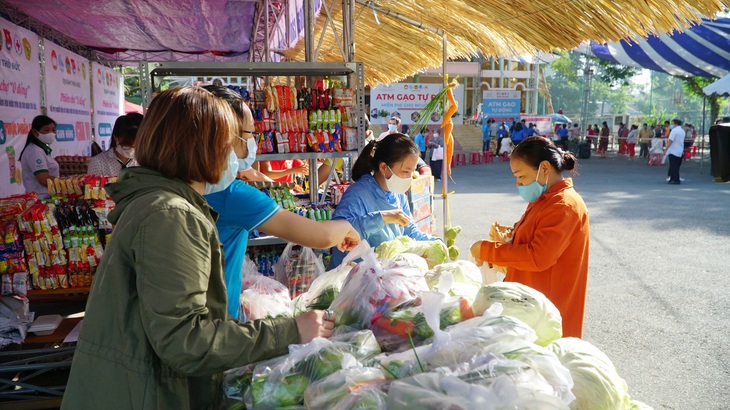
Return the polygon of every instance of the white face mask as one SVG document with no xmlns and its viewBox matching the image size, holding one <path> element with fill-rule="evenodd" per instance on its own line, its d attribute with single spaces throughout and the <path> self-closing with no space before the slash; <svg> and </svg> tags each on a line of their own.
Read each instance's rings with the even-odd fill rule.
<svg viewBox="0 0 730 410">
<path fill-rule="evenodd" d="M 247 154 L 246 158 L 238 159 L 239 171 L 247 170 L 251 168 L 256 159 L 256 153 L 258 147 L 255 138 L 250 138 L 245 140 L 247 147 Z"/>
<path fill-rule="evenodd" d="M 389 191 L 393 193 L 400 194 L 404 194 L 410 187 L 413 179 L 409 177 L 407 178 L 400 177 L 394 173 L 392 169 L 388 167 L 392 174 L 390 178 L 386 178 L 386 185 Z"/>
<path fill-rule="evenodd" d="M 116 149 L 116 152 L 128 159 L 134 159 L 135 149 L 134 147 L 124 147 L 117 145 L 115 149 Z"/>
<path fill-rule="evenodd" d="M 39 133 L 37 137 L 41 142 L 47 145 L 53 144 L 56 134 L 52 132 L 51 133 L 47 133 L 45 134 Z"/>
<path fill-rule="evenodd" d="M 214 184 L 206 183 L 204 194 L 205 195 L 216 193 L 227 189 L 233 182 L 236 178 L 239 166 L 237 157 L 234 150 L 231 150 L 228 160 L 227 168 L 223 172 L 219 181 Z"/>
</svg>

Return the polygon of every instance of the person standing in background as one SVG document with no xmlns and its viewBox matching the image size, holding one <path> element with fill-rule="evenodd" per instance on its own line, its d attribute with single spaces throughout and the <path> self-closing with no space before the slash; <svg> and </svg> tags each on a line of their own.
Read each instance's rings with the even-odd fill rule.
<svg viewBox="0 0 730 410">
<path fill-rule="evenodd" d="M 599 141 L 598 152 L 601 156 L 601 158 L 606 158 L 607 153 L 607 149 L 609 141 L 610 131 L 606 121 L 602 122 L 602 127 L 599 134 Z"/>
<path fill-rule="evenodd" d="M 55 140 L 56 122 L 50 117 L 43 115 L 38 115 L 32 120 L 31 129 L 28 133 L 26 143 L 19 157 L 22 169 L 22 181 L 26 192 L 36 192 L 40 198 L 48 198 L 49 194 L 47 184 L 47 180 L 60 177 L 60 169 L 57 161 L 51 156 L 52 150 L 51 146 Z"/>
<path fill-rule="evenodd" d="M 127 167 L 136 166 L 134 158 L 135 142 L 137 131 L 143 119 L 143 115 L 138 113 L 130 113 L 117 118 L 113 127 L 111 140 L 109 148 L 101 154 L 93 157 L 90 162 L 88 167 L 87 174 L 101 176 L 118 176 L 121 171 Z"/>
<path fill-rule="evenodd" d="M 668 184 L 680 184 L 681 182 L 679 171 L 681 166 L 683 156 L 684 148 L 685 131 L 681 128 L 682 121 L 675 118 L 670 126 L 670 132 L 665 150 L 669 163 L 668 178 L 669 176 Z"/>
<path fill-rule="evenodd" d="M 638 141 L 640 145 L 640 151 L 639 156 L 644 159 L 648 157 L 649 151 L 649 147 L 650 141 L 652 137 L 652 130 L 648 127 L 647 123 L 643 123 L 642 127 L 638 134 Z"/>
<path fill-rule="evenodd" d="M 517 122 L 514 126 L 514 130 L 511 134 L 511 139 L 514 144 L 514 145 L 518 145 L 521 141 L 525 139 L 525 131 L 522 122 Z"/>
<path fill-rule="evenodd" d="M 444 157 L 445 153 L 443 147 L 444 143 L 443 138 L 440 137 L 438 132 L 434 131 L 432 136 L 429 142 L 429 146 L 431 149 L 431 154 L 432 154 L 430 166 L 433 175 L 436 180 L 440 180 L 442 177 L 442 169 Z M 434 159 L 436 155 L 438 148 L 441 148 L 441 157 Z"/>
<path fill-rule="evenodd" d="M 425 127 L 421 129 L 421 131 L 414 137 L 414 141 L 418 147 L 420 152 L 420 155 L 421 159 L 425 161 L 426 149 L 426 140 L 424 134 L 428 131 Z"/>
<path fill-rule="evenodd" d="M 570 138 L 574 140 L 579 141 L 580 139 L 580 130 L 579 125 L 578 123 L 574 123 L 573 126 L 570 131 Z"/>
<path fill-rule="evenodd" d="M 378 136 L 377 141 L 381 140 L 386 136 L 390 134 L 393 134 L 398 133 L 398 127 L 399 127 L 401 123 L 401 119 L 398 117 L 394 116 L 389 119 L 388 127 L 388 131 L 383 132 Z"/>
<path fill-rule="evenodd" d="M 493 141 L 496 146 L 493 153 L 495 154 L 497 153 L 499 149 L 498 144 L 499 146 L 499 141 L 498 134 L 500 127 L 500 125 L 498 125 L 496 120 L 492 119 L 491 120 L 492 122 L 490 126 L 490 145 Z"/>
<path fill-rule="evenodd" d="M 490 119 L 482 126 L 482 141 L 483 143 L 482 148 L 482 152 L 486 152 L 489 151 L 490 140 L 491 130 L 491 125 L 494 121 Z"/>
<path fill-rule="evenodd" d="M 627 155 L 627 140 L 629 131 L 627 125 L 620 123 L 619 129 L 617 133 L 617 136 L 619 143 L 618 155 Z"/>
<path fill-rule="evenodd" d="M 635 155 L 635 146 L 638 140 L 638 125 L 634 124 L 629 132 L 626 140 L 627 146 L 628 155 L 630 160 L 633 160 Z"/>
<path fill-rule="evenodd" d="M 502 122 L 497 131 L 497 145 L 495 154 L 498 154 L 501 150 L 501 145 L 505 137 L 508 137 L 509 133 L 505 124 Z"/>
</svg>

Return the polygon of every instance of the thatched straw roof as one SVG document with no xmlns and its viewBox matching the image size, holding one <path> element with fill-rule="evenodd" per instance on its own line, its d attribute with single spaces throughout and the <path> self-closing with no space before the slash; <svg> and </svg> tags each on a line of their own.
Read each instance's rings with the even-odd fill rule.
<svg viewBox="0 0 730 410">
<path fill-rule="evenodd" d="M 513 56 L 557 49 L 572 49 L 587 40 L 603 42 L 682 30 L 698 22 L 701 17 L 713 16 L 723 10 L 723 1 L 719 0 L 439 0 L 378 0 L 374 3 L 379 7 L 442 30 L 447 33 L 449 58 L 462 58 L 479 53 L 489 56 Z M 442 41 L 441 36 L 378 13 L 379 26 L 370 7 L 356 4 L 354 16 L 355 26 L 355 60 L 364 62 L 366 83 L 370 85 L 394 82 L 424 69 L 442 65 Z M 342 61 L 343 57 L 330 25 L 328 25 L 317 61 Z M 334 22 L 342 22 L 341 1 L 323 0 L 330 8 Z M 326 21 L 324 10 L 315 23 L 314 42 L 316 48 Z M 304 41 L 284 54 L 298 61 L 304 61 Z M 338 39 L 342 38 L 341 26 L 337 33 Z"/>
</svg>

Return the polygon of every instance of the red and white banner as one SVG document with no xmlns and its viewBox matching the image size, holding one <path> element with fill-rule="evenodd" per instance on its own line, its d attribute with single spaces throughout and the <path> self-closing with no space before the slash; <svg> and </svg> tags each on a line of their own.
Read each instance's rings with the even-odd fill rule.
<svg viewBox="0 0 730 410">
<path fill-rule="evenodd" d="M 94 125 L 96 142 L 105 150 L 109 147 L 113 126 L 116 120 L 120 115 L 124 115 L 124 106 L 123 77 L 120 73 L 108 67 L 96 63 L 92 63 L 92 85 L 94 98 L 93 103 Z"/>
<path fill-rule="evenodd" d="M 56 141 L 52 144 L 53 156 L 66 155 L 90 155 L 91 137 L 91 98 L 88 60 L 49 41 L 44 41 L 44 81 L 47 111 L 47 115 L 56 121 Z"/>
<path fill-rule="evenodd" d="M 41 86 L 39 55 L 39 41 L 37 35 L 0 18 L 0 31 L 2 31 L 2 40 L 0 54 L 0 198 L 25 192 L 23 187 L 19 157 L 26 142 L 33 118 L 41 113 Z"/>
</svg>

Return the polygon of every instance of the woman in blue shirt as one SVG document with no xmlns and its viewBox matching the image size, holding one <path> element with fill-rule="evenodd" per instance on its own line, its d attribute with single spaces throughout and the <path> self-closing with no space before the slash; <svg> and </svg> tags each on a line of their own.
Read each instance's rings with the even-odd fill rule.
<svg viewBox="0 0 730 410">
<path fill-rule="evenodd" d="M 516 145 L 517 145 L 526 137 L 524 128 L 523 127 L 521 122 L 517 122 L 514 127 L 511 137 L 512 142 Z"/>
<path fill-rule="evenodd" d="M 419 231 L 412 220 L 408 200 L 405 194 L 410 187 L 419 156 L 419 150 L 415 143 L 406 135 L 396 133 L 385 136 L 382 140 L 369 143 L 364 149 L 353 166 L 352 177 L 356 182 L 346 190 L 333 215 L 333 220 L 346 220 L 354 227 L 362 239 L 367 240 L 370 246 L 375 247 L 386 241 L 393 240 L 398 236 L 405 235 L 417 240 L 431 240 L 435 238 Z M 341 263 L 346 253 L 334 248 L 329 266 L 331 270 Z"/>
</svg>

